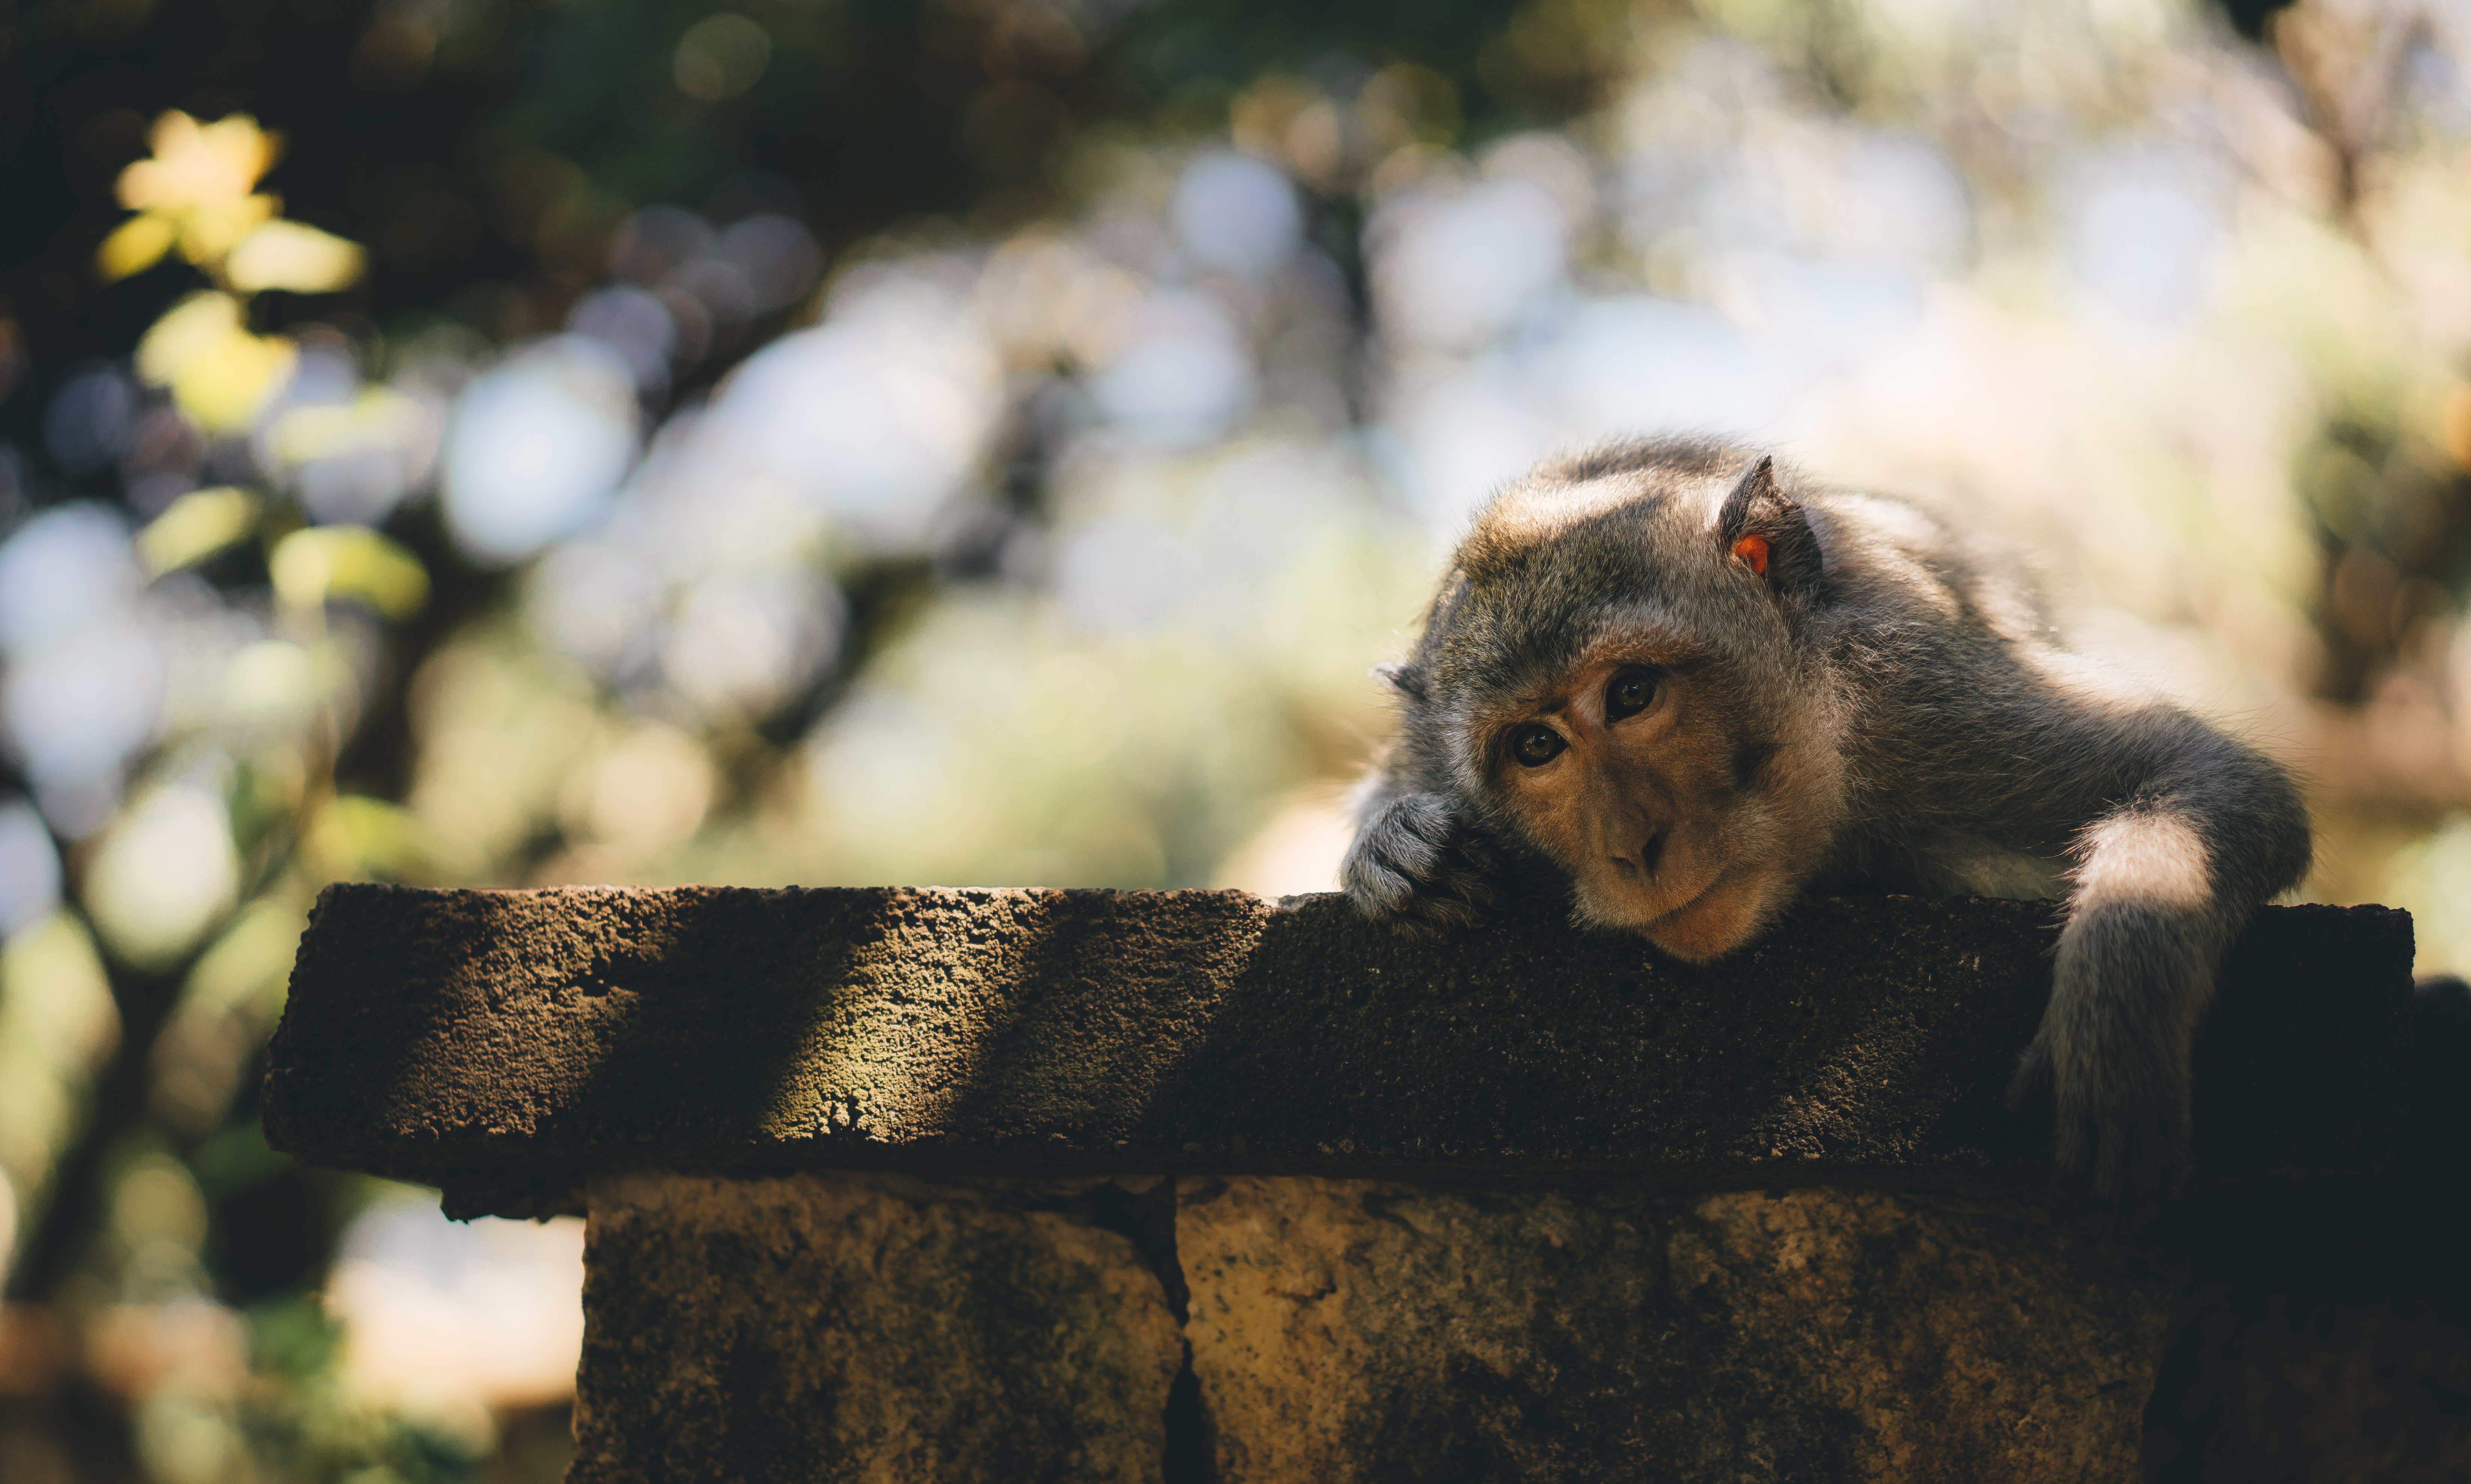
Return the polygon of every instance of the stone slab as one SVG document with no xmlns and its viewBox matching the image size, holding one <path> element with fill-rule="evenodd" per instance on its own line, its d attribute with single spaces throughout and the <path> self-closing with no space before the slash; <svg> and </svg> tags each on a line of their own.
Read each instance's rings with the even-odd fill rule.
<svg viewBox="0 0 2471 1484">
<path fill-rule="evenodd" d="M 1439 1190 L 1370 1182 L 1238 1176 L 1180 1181 L 1176 1238 L 1189 1294 L 1191 1358 L 1220 1482 L 1452 1479 L 1584 1481 L 1792 1479 L 1944 1484 L 2139 1479 L 2143 1415 L 2169 1322 L 2172 1286 L 2118 1248 L 2041 1224 L 1942 1209 L 1878 1192 L 1815 1190 L 1649 1196 L 1619 1193 Z"/>
<path fill-rule="evenodd" d="M 266 1086 L 268 1138 L 307 1160 L 442 1185 L 460 1212 L 574 1209 L 586 1172 L 642 1167 L 1094 1173 L 1133 1171 L 1474 1181 L 1621 1179 L 1692 1190 L 1855 1185 L 2010 1192 L 2039 1184 L 2046 1134 L 2001 1108 L 2000 1091 L 2049 994 L 2050 904 L 1877 897 L 1807 900 L 1756 946 L 1712 965 L 1679 964 L 1634 938 L 1578 932 L 1543 907 L 1438 944 L 1369 927 L 1334 895 L 1269 901 L 1226 892 L 624 889 L 482 892 L 343 885 L 323 893 L 303 939 Z M 2403 1033 L 2412 955 L 2408 916 L 2379 908 L 2266 910 L 2232 952 L 2197 1052 L 2200 1173 L 2217 1183 L 2338 1174 L 2380 1169 L 2404 1142 Z"/>
<path fill-rule="evenodd" d="M 587 1227 L 584 1344 L 578 1377 L 571 1484 L 706 1480 L 735 1484 L 884 1484 L 905 1480 L 1066 1480 L 1141 1484 L 1161 1478 L 1169 1392 L 1183 1363 L 1183 1340 L 1158 1275 L 1127 1237 L 1093 1224 L 1055 1193 L 987 1193 L 877 1176 L 733 1178 L 636 1174 L 595 1181 Z"/>
</svg>

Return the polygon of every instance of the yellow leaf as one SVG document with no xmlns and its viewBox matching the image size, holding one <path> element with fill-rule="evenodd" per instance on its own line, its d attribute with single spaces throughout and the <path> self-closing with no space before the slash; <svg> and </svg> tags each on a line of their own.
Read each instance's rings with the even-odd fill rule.
<svg viewBox="0 0 2471 1484">
<path fill-rule="evenodd" d="M 153 155 L 127 166 L 117 180 L 120 202 L 143 214 L 106 243 L 102 262 L 106 276 L 122 277 L 158 259 L 174 241 L 189 263 L 215 266 L 251 232 L 273 220 L 281 209 L 275 197 L 255 193 L 255 185 L 279 152 L 280 137 L 264 132 L 247 115 L 233 115 L 207 126 L 176 109 L 159 116 L 150 137 Z"/>
<path fill-rule="evenodd" d="M 205 291 L 190 294 L 169 310 L 145 333 L 136 351 L 135 365 L 141 378 L 154 384 L 169 384 L 184 363 L 214 351 L 224 338 L 243 332 L 239 303 L 226 294 Z"/>
<path fill-rule="evenodd" d="M 276 197 L 261 194 L 202 204 L 181 213 L 180 251 L 192 264 L 210 265 L 231 251 L 238 243 L 274 218 L 281 204 Z"/>
<path fill-rule="evenodd" d="M 119 200 L 131 209 L 177 212 L 231 202 L 247 196 L 280 151 L 280 137 L 261 131 L 252 116 L 235 114 L 204 127 L 183 111 L 174 110 L 159 116 L 149 137 L 153 155 L 126 167 L 117 182 Z"/>
<path fill-rule="evenodd" d="M 231 287 L 244 292 L 272 289 L 300 292 L 330 292 L 358 282 L 365 268 L 365 256 L 360 245 L 303 223 L 271 220 L 250 231 L 230 249 L 224 275 Z"/>
<path fill-rule="evenodd" d="M 193 564 L 245 538 L 255 524 L 259 501 L 247 491 L 225 486 L 199 490 L 179 498 L 136 535 L 137 551 L 151 576 Z"/>
<path fill-rule="evenodd" d="M 171 218 L 147 212 L 125 221 L 106 238 L 97 251 L 97 267 L 106 282 L 115 282 L 152 267 L 171 248 L 178 233 Z"/>
<path fill-rule="evenodd" d="M 252 421 L 269 396 L 289 379 L 296 359 L 296 349 L 289 339 L 244 335 L 227 341 L 219 357 L 188 365 L 171 385 L 176 403 L 203 428 L 216 431 L 245 428 Z"/>
<path fill-rule="evenodd" d="M 270 559 L 271 575 L 278 597 L 288 606 L 310 609 L 333 597 L 360 598 L 388 617 L 402 618 L 417 611 L 428 596 L 429 580 L 418 559 L 404 546 L 365 526 L 337 525 L 297 530 L 277 543 Z"/>
<path fill-rule="evenodd" d="M 166 313 L 141 338 L 135 359 L 138 375 L 150 383 L 169 386 L 179 408 L 210 432 L 245 427 L 289 372 L 297 352 L 289 339 L 252 335 L 243 326 L 240 303 L 226 293 L 204 291 L 188 296 Z"/>
</svg>

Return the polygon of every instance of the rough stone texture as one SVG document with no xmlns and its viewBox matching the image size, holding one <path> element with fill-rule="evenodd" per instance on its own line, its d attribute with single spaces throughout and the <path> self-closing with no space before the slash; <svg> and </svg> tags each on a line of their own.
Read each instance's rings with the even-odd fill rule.
<svg viewBox="0 0 2471 1484">
<path fill-rule="evenodd" d="M 1309 1177 L 1197 1178 L 1143 1194 L 1108 1182 L 935 1184 L 882 1174 L 811 1173 L 788 1177 L 602 1176 L 592 1185 L 575 1481 L 729 1480 L 2129 1480 L 2139 1476 L 2140 1422 L 2162 1343 L 2172 1289 L 2130 1256 L 2038 1224 L 1867 1191 L 1650 1195 L 1632 1191 L 1445 1190 Z M 1188 1340 L 1195 1395 L 1180 1414 L 1173 1400 Z"/>
<path fill-rule="evenodd" d="M 1168 1391 L 1182 1362 L 1182 1342 L 1159 1276 L 1126 1237 L 1092 1224 L 1071 1191 L 983 1193 L 885 1177 L 807 1175 L 769 1179 L 634 1175 L 595 1181 L 587 1230 L 586 1338 L 578 1380 L 573 1484 L 646 1481 L 1149 1481 L 1161 1478 Z"/>
<path fill-rule="evenodd" d="M 2003 1110 L 1999 1094 L 2049 992 L 2048 904 L 1886 897 L 1808 900 L 1754 948 L 1709 966 L 1675 963 L 1634 938 L 1575 932 L 1547 905 L 1447 943 L 1419 943 L 1366 925 L 1335 896 L 1271 904 L 1240 893 L 906 890 L 437 892 L 341 885 L 323 894 L 303 942 L 266 1088 L 269 1139 L 307 1158 L 445 1185 L 453 1210 L 521 1213 L 571 1204 L 580 1171 L 647 1165 L 1107 1173 L 1126 1170 L 1558 1181 L 1617 1173 L 1692 1189 L 1844 1184 L 2014 1190 L 2039 1182 L 2046 1134 Z M 2408 917 L 2383 909 L 2270 908 L 2232 952 L 2198 1050 L 2198 1163 L 2213 1182 L 2374 1169 L 2400 1146 L 2403 1112 L 2397 1066 L 2411 951 Z"/>
<path fill-rule="evenodd" d="M 2128 1480 L 2139 1477 L 2140 1421 L 2165 1334 L 2170 1287 L 2130 1261 L 2038 1224 L 1935 1208 L 1876 1192 L 1806 1191 L 1679 1196 L 1440 1191 L 1361 1181 L 1188 1178 L 1179 1189 L 1177 1241 L 1190 1292 L 1192 1359 L 1222 1484 L 1260 1480 Z"/>
<path fill-rule="evenodd" d="M 2471 1325 L 2457 1280 L 2435 1290 L 2378 1298 L 2328 1292 L 2315 1284 L 2193 1294 L 2162 1373 L 2171 1390 L 2149 1450 L 2149 1476 L 2158 1484 L 2457 1484 L 2471 1476 Z"/>
</svg>

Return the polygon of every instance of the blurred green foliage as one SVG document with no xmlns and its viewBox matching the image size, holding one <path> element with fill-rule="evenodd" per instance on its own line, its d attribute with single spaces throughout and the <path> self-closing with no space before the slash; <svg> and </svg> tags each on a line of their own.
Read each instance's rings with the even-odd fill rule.
<svg viewBox="0 0 2471 1484">
<path fill-rule="evenodd" d="M 327 880 L 1326 886 L 1346 824 L 1340 796 L 1386 724 L 1366 665 L 1398 650 L 1469 501 L 1550 445 L 1679 423 L 1734 428 L 1802 450 L 1818 472 L 1952 493 L 2040 554 L 2082 601 L 2084 647 L 2235 716 L 2310 772 L 2327 848 L 2313 892 L 2413 905 L 2433 966 L 2471 966 L 2471 775 L 2459 617 L 2471 563 L 2469 58 L 2379 3 L 2198 11 L 2152 0 L 1973 7 L 1867 0 L 1274 4 L 1110 0 L 22 0 L 0 20 L 0 1478 L 543 1478 L 560 1469 L 578 1237 L 568 1227 L 453 1230 L 403 1190 L 297 1169 L 257 1137 L 254 1086 L 300 923 Z"/>
</svg>

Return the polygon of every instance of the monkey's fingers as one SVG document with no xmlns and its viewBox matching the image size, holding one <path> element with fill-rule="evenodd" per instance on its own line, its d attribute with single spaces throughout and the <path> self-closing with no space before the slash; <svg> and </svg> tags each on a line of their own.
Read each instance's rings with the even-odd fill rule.
<svg viewBox="0 0 2471 1484">
<path fill-rule="evenodd" d="M 1370 919 L 1385 920 L 1409 910 L 1419 891 L 1420 882 L 1440 864 L 1440 841 L 1428 838 L 1414 811 L 1395 805 L 1363 823 L 1341 867 L 1341 884 L 1361 913 Z"/>
<path fill-rule="evenodd" d="M 1407 916 L 1444 931 L 1473 926 L 1497 904 L 1494 874 L 1480 855 L 1462 848 L 1452 848 L 1446 857 L 1445 863 L 1416 897 Z"/>
<path fill-rule="evenodd" d="M 2188 1172 L 2188 1138 L 2184 1119 L 2173 1108 L 2111 1109 L 2081 1137 L 2095 1146 L 2087 1172 L 2093 1199 L 2107 1210 L 2122 1211 L 2149 1210 L 2177 1194 Z"/>
<path fill-rule="evenodd" d="M 2174 1096 L 2169 1086 L 2143 1086 L 2125 1078 L 2094 1086 L 2058 1086 L 2056 1099 L 2054 1211 L 2097 1212 L 2108 1219 L 2137 1224 L 2163 1208 L 2183 1185 L 2188 1170 L 2189 1130 L 2184 1100 Z"/>
<path fill-rule="evenodd" d="M 2022 1113 L 2047 1113 L 2056 1103 L 2056 1078 L 2055 1063 L 2046 1041 L 2038 1035 L 2026 1051 L 2010 1081 L 2005 1097 L 2005 1104 L 2010 1110 Z"/>
<path fill-rule="evenodd" d="M 1365 821 L 1341 869 L 1342 885 L 1363 916 L 1424 936 L 1437 936 L 1471 924 L 1494 902 L 1494 869 L 1488 853 L 1459 827 L 1443 801 L 1431 795 L 1406 795 L 1395 800 Z"/>
<path fill-rule="evenodd" d="M 1491 873 L 1455 851 L 1447 853 L 1424 879 L 1405 883 L 1406 891 L 1396 891 L 1385 903 L 1385 912 L 1364 915 L 1418 937 L 1438 938 L 1475 925 L 1497 902 Z"/>
<path fill-rule="evenodd" d="M 2047 1036 L 2036 1035 L 2011 1080 L 2005 1102 L 2012 1111 L 2052 1121 L 2053 1174 L 2047 1196 L 2053 1216 L 2066 1219 L 2096 1214 L 2106 1221 L 2139 1223 L 2167 1202 L 2185 1179 L 2188 1143 L 2185 1115 L 2169 1083 L 2115 1075 L 2093 1085 L 2072 1085 L 2060 1074 Z"/>
</svg>

